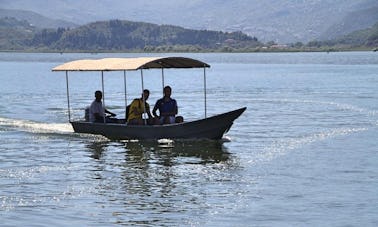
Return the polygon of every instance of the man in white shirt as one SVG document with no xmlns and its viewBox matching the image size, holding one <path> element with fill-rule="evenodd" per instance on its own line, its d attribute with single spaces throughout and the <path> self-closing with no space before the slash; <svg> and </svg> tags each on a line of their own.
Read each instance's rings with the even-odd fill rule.
<svg viewBox="0 0 378 227">
<path fill-rule="evenodd" d="M 102 92 L 98 90 L 98 91 L 95 92 L 95 99 L 90 106 L 89 111 L 89 121 L 91 122 L 104 123 L 104 120 L 106 123 L 105 114 L 106 113 L 107 113 L 111 115 L 113 117 L 117 115 L 113 113 L 104 108 L 102 104 Z"/>
</svg>

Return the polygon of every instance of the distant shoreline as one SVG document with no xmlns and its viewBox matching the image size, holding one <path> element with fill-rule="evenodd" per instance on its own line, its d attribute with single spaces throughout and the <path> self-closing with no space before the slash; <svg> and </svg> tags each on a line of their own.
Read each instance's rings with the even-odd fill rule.
<svg viewBox="0 0 378 227">
<path fill-rule="evenodd" d="M 127 50 L 123 51 L 105 50 L 98 51 L 82 50 L 67 50 L 63 51 L 53 50 L 0 50 L 1 53 L 58 53 L 62 54 L 67 53 L 86 53 L 90 54 L 113 53 L 157 53 L 155 54 L 162 53 L 293 53 L 297 52 L 301 53 L 308 52 L 350 52 L 359 51 L 368 52 L 372 51 L 374 52 L 378 52 L 378 48 L 367 48 L 354 48 L 336 49 L 330 48 L 332 49 L 326 49 L 320 48 L 303 50 L 299 49 L 259 49 L 252 51 L 237 51 L 239 50 L 231 51 L 223 51 L 211 50 L 205 51 L 207 50 L 201 51 L 149 51 Z"/>
</svg>

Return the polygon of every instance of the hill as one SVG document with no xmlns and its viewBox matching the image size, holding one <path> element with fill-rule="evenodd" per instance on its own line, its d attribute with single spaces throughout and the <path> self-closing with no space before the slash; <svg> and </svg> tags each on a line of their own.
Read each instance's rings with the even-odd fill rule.
<svg viewBox="0 0 378 227">
<path fill-rule="evenodd" d="M 0 9 L 0 18 L 11 17 L 21 21 L 27 21 L 32 25 L 39 28 L 48 28 L 69 27 L 76 27 L 78 26 L 74 23 L 62 20 L 57 19 L 53 19 L 46 17 L 34 12 L 25 10 Z"/>
<path fill-rule="evenodd" d="M 340 21 L 329 27 L 319 38 L 321 40 L 328 39 L 334 39 L 339 38 L 352 32 L 363 29 L 366 29 L 374 25 L 378 20 L 378 6 L 376 7 L 353 11 L 347 14 L 347 15 L 340 19 Z"/>
<path fill-rule="evenodd" d="M 25 40 L 29 39 L 33 37 L 35 32 L 36 32 L 35 27 L 31 26 L 29 22 L 25 21 L 21 21 L 17 20 L 14 18 L 5 17 L 0 19 L 0 50 L 7 50 L 12 49 L 14 50 L 23 49 Z"/>
<path fill-rule="evenodd" d="M 181 0 L 169 0 L 159 1 L 141 0 L 135 1 L 113 0 L 106 1 L 100 0 L 91 0 L 89 5 L 88 1 L 80 0 L 0 0 L 0 8 L 30 10 L 50 18 L 60 19 L 83 25 L 91 22 L 117 19 L 135 21 L 142 21 L 157 24 L 169 24 L 197 30 L 211 30 L 229 32 L 240 31 L 251 36 L 257 37 L 263 42 L 272 41 L 283 43 L 306 42 L 313 40 L 326 40 L 337 36 L 346 34 L 354 30 L 366 28 L 375 23 L 371 21 L 367 24 L 365 20 L 354 20 L 353 18 L 363 18 L 370 9 L 378 6 L 378 0 L 319 0 L 313 1 L 295 0 L 235 0 L 231 1 L 215 0 L 197 0 L 193 1 Z M 345 27 L 341 26 L 347 18 L 355 24 L 351 27 Z M 330 34 L 329 31 L 338 31 L 338 34 Z M 345 25 L 351 24 L 348 21 Z"/>
<path fill-rule="evenodd" d="M 369 28 L 361 30 L 355 31 L 351 33 L 340 38 L 324 42 L 323 45 L 336 46 L 336 47 L 341 46 L 346 46 L 351 48 L 358 47 L 364 47 L 377 48 L 378 46 L 378 21 L 376 24 Z"/>
<path fill-rule="evenodd" d="M 32 27 L 26 22 L 17 21 L 24 26 L 19 27 L 26 35 L 28 30 L 34 34 L 28 36 L 24 35 L 24 39 L 16 46 L 12 46 L 9 42 L 1 45 L 4 50 L 13 50 L 23 48 L 27 50 L 72 51 L 162 51 L 231 51 L 235 50 L 242 51 L 250 50 L 262 44 L 255 38 L 239 32 L 225 32 L 202 30 L 185 29 L 181 27 L 168 25 L 158 25 L 149 23 L 114 20 L 109 21 L 95 22 L 72 29 L 61 28 L 55 29 L 44 29 L 39 31 Z M 17 22 L 14 18 L 0 19 L 0 21 L 11 20 Z M 12 40 L 15 37 L 11 36 L 8 40 Z M 0 26 L 0 29 L 5 29 L 5 26 Z M 6 44 L 10 45 L 5 48 Z"/>
</svg>

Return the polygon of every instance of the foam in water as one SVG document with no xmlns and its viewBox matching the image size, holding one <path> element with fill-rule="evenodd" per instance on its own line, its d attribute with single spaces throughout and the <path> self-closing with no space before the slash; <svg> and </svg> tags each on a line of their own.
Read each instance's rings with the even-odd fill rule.
<svg viewBox="0 0 378 227">
<path fill-rule="evenodd" d="M 174 141 L 170 139 L 160 139 L 158 140 L 159 146 L 159 147 L 163 147 L 168 148 L 174 147 Z"/>
<path fill-rule="evenodd" d="M 71 133 L 74 131 L 69 123 L 45 123 L 35 122 L 27 120 L 12 119 L 8 118 L 4 118 L 0 117 L 0 127 L 8 127 L 16 129 L 23 131 L 35 133 L 53 133 L 66 134 Z"/>
</svg>

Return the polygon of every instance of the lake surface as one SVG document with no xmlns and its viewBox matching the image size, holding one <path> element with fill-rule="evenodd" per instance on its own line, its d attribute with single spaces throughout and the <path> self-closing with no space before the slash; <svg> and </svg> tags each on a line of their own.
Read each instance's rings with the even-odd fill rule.
<svg viewBox="0 0 378 227">
<path fill-rule="evenodd" d="M 110 141 L 100 136 L 74 134 L 68 121 L 65 74 L 61 72 L 51 72 L 52 68 L 67 61 L 84 58 L 123 57 L 136 56 L 129 54 L 64 54 L 0 53 L 0 167 L 0 214 L 2 226 L 257 226 L 378 226 L 378 52 L 345 52 L 341 53 L 270 53 L 236 54 L 183 54 L 210 63 L 211 68 L 207 70 L 207 114 L 211 115 L 246 106 L 247 110 L 235 123 L 222 142 L 198 141 L 154 141 L 144 142 Z M 178 102 L 180 114 L 187 120 L 204 117 L 203 70 L 188 70 L 165 70 L 165 83 L 173 88 L 173 96 Z M 95 90 L 101 90 L 101 77 L 99 73 L 71 73 L 69 77 L 72 117 L 76 119 L 84 116 L 83 109 L 93 101 Z M 105 73 L 105 105 L 120 117 L 124 115 L 124 90 L 123 73 Z M 144 70 L 144 86 L 151 91 L 149 102 L 152 106 L 162 93 L 160 70 Z M 127 72 L 128 101 L 140 96 L 141 81 L 139 72 Z M 136 54 L 143 57 L 149 54 Z"/>
</svg>

